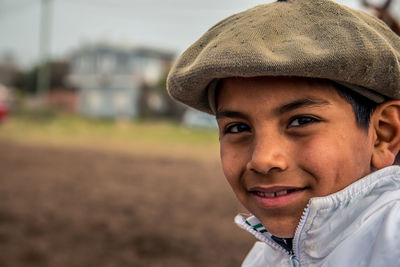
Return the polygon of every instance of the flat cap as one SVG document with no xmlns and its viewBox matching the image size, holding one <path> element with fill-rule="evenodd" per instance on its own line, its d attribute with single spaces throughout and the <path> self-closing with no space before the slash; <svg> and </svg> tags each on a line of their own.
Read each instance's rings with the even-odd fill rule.
<svg viewBox="0 0 400 267">
<path fill-rule="evenodd" d="M 196 109 L 209 113 L 214 113 L 212 102 L 216 81 L 229 77 L 286 76 L 308 77 L 334 80 L 377 102 L 382 102 L 385 98 L 400 99 L 400 38 L 380 20 L 363 12 L 340 5 L 330 0 L 281 0 L 270 4 L 260 5 L 224 19 L 210 29 L 178 58 L 167 77 L 167 90 L 174 99 Z"/>
</svg>

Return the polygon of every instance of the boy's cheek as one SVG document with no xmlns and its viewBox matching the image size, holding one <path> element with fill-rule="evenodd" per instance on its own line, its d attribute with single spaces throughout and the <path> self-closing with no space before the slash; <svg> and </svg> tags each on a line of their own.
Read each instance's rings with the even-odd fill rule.
<svg viewBox="0 0 400 267">
<path fill-rule="evenodd" d="M 316 164 L 315 168 L 326 167 L 326 164 L 334 164 L 337 160 L 341 161 L 347 156 L 345 151 L 341 148 L 345 142 L 341 139 L 340 135 L 333 135 L 329 133 L 324 134 L 315 135 L 311 138 L 304 139 L 302 142 L 298 142 L 295 146 L 296 148 L 294 154 L 296 154 L 296 161 L 306 163 L 312 166 Z"/>
<path fill-rule="evenodd" d="M 369 156 L 368 145 L 360 138 L 343 141 L 340 137 L 336 139 L 332 138 L 330 143 L 323 139 L 315 139 L 306 146 L 303 147 L 302 156 L 298 158 L 297 163 L 299 167 L 313 176 L 313 184 L 312 188 L 316 196 L 325 196 L 336 192 L 351 184 L 369 173 Z"/>
<path fill-rule="evenodd" d="M 220 154 L 222 167 L 224 174 L 226 178 L 233 187 L 232 183 L 239 179 L 240 174 L 241 170 L 246 164 L 244 159 L 244 155 L 232 149 L 226 148 L 228 147 L 221 146 Z"/>
<path fill-rule="evenodd" d="M 235 173 L 236 171 L 234 167 L 232 167 L 236 165 L 234 162 L 233 158 L 229 155 L 222 153 L 221 154 L 221 162 L 223 171 L 225 176 L 228 181 L 232 179 L 235 177 Z"/>
</svg>

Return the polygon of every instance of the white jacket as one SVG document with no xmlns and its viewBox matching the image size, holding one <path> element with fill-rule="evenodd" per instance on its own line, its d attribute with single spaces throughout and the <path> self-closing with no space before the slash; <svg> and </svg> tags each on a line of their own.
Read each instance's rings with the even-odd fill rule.
<svg viewBox="0 0 400 267">
<path fill-rule="evenodd" d="M 257 227 L 253 228 L 241 214 L 234 219 L 238 225 L 255 235 L 261 242 L 256 242 L 244 261 L 242 266 L 263 267 L 296 266 L 353 267 L 373 267 L 400 266 L 400 166 L 391 166 L 372 173 L 340 191 L 325 197 L 312 198 L 306 208 L 297 228 L 293 241 L 293 247 L 294 255 L 291 255 L 270 238 L 269 233 L 261 233 Z M 253 217 L 248 219 L 253 226 L 257 218 Z"/>
</svg>

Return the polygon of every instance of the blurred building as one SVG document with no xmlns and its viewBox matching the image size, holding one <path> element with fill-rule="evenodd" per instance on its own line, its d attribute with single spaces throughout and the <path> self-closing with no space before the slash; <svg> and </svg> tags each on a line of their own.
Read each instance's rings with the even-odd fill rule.
<svg viewBox="0 0 400 267">
<path fill-rule="evenodd" d="M 68 78 L 69 82 L 74 86 L 78 88 L 78 111 L 84 115 L 97 117 L 120 118 L 134 118 L 139 116 L 143 107 L 143 102 L 148 102 L 153 104 L 154 108 L 163 109 L 163 97 L 159 95 L 150 94 L 151 100 L 147 99 L 143 100 L 144 95 L 143 91 L 153 87 L 159 86 L 159 82 L 167 72 L 173 60 L 174 56 L 172 53 L 145 47 L 132 47 L 128 48 L 114 45 L 102 44 L 96 44 L 82 47 L 74 51 L 70 57 L 70 74 Z"/>
</svg>

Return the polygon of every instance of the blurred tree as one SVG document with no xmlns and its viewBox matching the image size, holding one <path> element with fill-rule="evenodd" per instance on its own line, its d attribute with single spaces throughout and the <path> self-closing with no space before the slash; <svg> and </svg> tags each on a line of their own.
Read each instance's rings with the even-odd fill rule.
<svg viewBox="0 0 400 267">
<path fill-rule="evenodd" d="M 140 100 L 140 116 L 146 118 L 166 118 L 180 121 L 183 115 L 185 108 L 183 105 L 171 99 L 168 94 L 166 90 L 166 81 L 169 70 L 169 66 L 163 73 L 160 77 L 158 81 L 155 85 L 149 85 L 145 83 L 142 84 Z"/>
<path fill-rule="evenodd" d="M 62 61 L 52 61 L 45 64 L 50 64 L 51 72 L 49 88 L 48 87 L 49 91 L 60 90 L 71 90 L 74 89 L 67 85 L 66 80 L 66 76 L 68 75 L 70 67 L 68 62 Z M 18 90 L 25 93 L 36 94 L 37 92 L 37 82 L 38 74 L 40 66 L 37 65 L 32 68 L 26 71 L 22 71 L 17 74 L 13 82 L 13 86 Z"/>
</svg>

